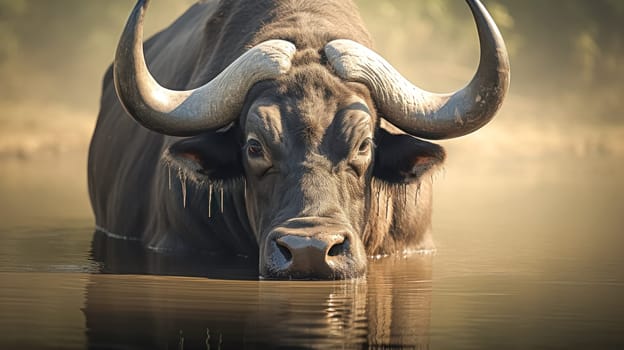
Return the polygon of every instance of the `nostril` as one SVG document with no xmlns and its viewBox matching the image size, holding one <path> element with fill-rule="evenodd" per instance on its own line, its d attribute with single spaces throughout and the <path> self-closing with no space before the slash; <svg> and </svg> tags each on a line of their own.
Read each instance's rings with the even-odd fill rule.
<svg viewBox="0 0 624 350">
<path fill-rule="evenodd" d="M 329 256 L 333 256 L 346 255 L 347 252 L 349 248 L 349 241 L 346 237 L 342 242 L 334 244 L 329 250 L 327 254 Z"/>
<path fill-rule="evenodd" d="M 282 255 L 286 261 L 286 262 L 290 262 L 292 259 L 292 254 L 289 248 L 283 244 L 283 243 L 278 240 L 276 242 L 277 247 L 279 251 Z"/>
</svg>

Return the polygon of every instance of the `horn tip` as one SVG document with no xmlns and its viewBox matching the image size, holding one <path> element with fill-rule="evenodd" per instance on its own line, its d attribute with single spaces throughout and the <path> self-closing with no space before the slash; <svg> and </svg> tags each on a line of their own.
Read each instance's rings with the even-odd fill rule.
<svg viewBox="0 0 624 350">
<path fill-rule="evenodd" d="M 137 14 L 141 16 L 146 11 L 149 6 L 150 2 L 150 0 L 137 0 L 137 2 L 132 12 L 132 14 Z"/>
</svg>

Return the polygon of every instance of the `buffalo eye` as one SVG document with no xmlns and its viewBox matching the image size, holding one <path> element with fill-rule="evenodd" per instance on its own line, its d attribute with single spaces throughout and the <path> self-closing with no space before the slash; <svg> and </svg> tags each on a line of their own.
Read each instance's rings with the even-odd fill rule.
<svg viewBox="0 0 624 350">
<path fill-rule="evenodd" d="M 264 155 L 264 150 L 261 143 L 257 140 L 253 139 L 249 139 L 246 147 L 248 156 L 253 159 L 256 158 L 262 158 Z"/>
<path fill-rule="evenodd" d="M 372 148 L 375 146 L 371 138 L 366 138 L 361 142 L 357 148 L 357 153 L 354 154 L 350 162 L 350 168 L 359 178 L 365 174 L 368 167 Z"/>
<path fill-rule="evenodd" d="M 373 145 L 372 139 L 368 138 L 364 140 L 363 140 L 358 148 L 358 154 L 359 156 L 363 156 L 367 155 L 370 151 Z"/>
<path fill-rule="evenodd" d="M 246 155 L 247 163 L 251 172 L 252 173 L 259 177 L 265 176 L 272 168 L 272 163 L 269 154 L 266 149 L 263 145 L 257 138 L 249 137 L 244 147 L 243 151 Z"/>
</svg>

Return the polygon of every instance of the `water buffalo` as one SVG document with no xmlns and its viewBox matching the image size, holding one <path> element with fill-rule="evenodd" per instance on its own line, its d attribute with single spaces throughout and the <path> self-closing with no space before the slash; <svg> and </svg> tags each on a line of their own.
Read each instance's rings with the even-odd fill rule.
<svg viewBox="0 0 624 350">
<path fill-rule="evenodd" d="M 372 42 L 353 3 L 343 0 L 261 0 L 201 1 L 143 45 L 142 24 L 148 1 L 138 0 L 120 39 L 114 63 L 104 78 L 100 112 L 90 148 L 88 170 L 90 195 L 98 230 L 114 238 L 137 241 L 152 250 L 176 254 L 199 253 L 248 256 L 259 261 L 259 273 L 263 278 L 336 279 L 360 276 L 366 271 L 367 257 L 431 248 L 431 174 L 445 160 L 444 148 L 421 139 L 444 139 L 470 134 L 491 120 L 503 101 L 509 82 L 509 64 L 504 42 L 492 18 L 478 0 L 467 0 L 476 22 L 481 48 L 480 64 L 469 85 L 451 94 L 433 94 L 414 86 L 370 48 Z"/>
</svg>

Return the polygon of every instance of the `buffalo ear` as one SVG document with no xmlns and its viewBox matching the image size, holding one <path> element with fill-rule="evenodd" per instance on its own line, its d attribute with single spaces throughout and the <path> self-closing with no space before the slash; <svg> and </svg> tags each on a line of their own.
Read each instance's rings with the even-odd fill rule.
<svg viewBox="0 0 624 350">
<path fill-rule="evenodd" d="M 243 168 L 241 160 L 241 152 L 237 134 L 234 127 L 230 127 L 227 131 L 210 131 L 192 137 L 186 138 L 176 142 L 170 146 L 165 157 L 165 161 L 198 178 L 210 181 L 216 181 L 232 179 L 243 175 Z"/>
<path fill-rule="evenodd" d="M 373 172 L 373 176 L 390 183 L 409 183 L 418 181 L 422 175 L 437 166 L 443 163 L 445 156 L 445 151 L 441 146 L 422 140 L 406 134 L 392 134 L 380 127 L 377 137 L 376 155 Z"/>
</svg>

